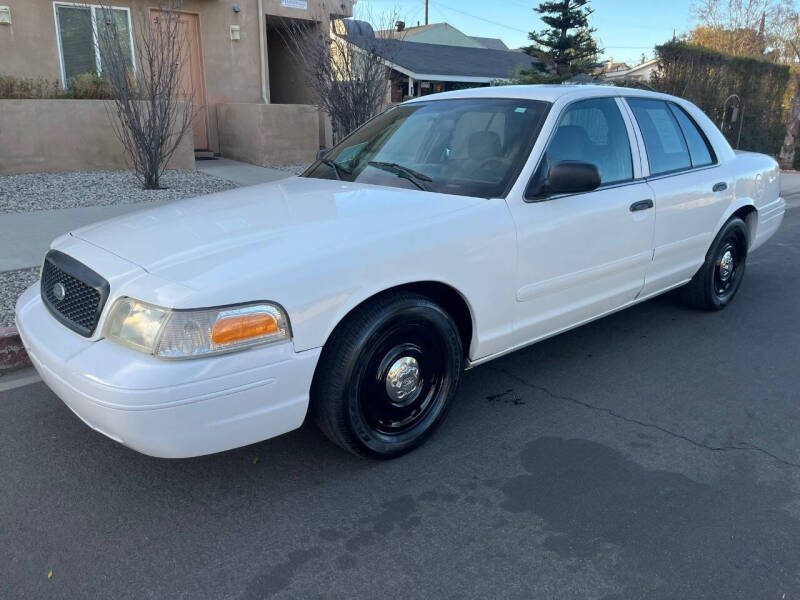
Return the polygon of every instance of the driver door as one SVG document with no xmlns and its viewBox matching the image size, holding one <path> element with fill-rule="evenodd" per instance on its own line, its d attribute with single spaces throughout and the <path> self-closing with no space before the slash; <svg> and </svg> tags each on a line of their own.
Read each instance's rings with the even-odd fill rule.
<svg viewBox="0 0 800 600">
<path fill-rule="evenodd" d="M 535 189 L 538 178 L 546 178 L 550 165 L 567 160 L 588 162 L 597 166 L 601 176 L 601 187 L 589 192 L 564 195 L 508 199 L 518 233 L 518 272 L 516 288 L 515 345 L 523 345 L 574 326 L 632 302 L 642 290 L 646 269 L 652 258 L 655 217 L 652 191 L 640 177 L 639 155 L 631 125 L 615 98 L 596 98 L 572 103 L 563 110 L 553 131 L 529 190 Z"/>
</svg>

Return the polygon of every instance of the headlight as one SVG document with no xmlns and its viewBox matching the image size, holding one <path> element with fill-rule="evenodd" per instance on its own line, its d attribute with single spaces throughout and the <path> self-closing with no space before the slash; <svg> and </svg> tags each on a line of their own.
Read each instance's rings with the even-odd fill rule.
<svg viewBox="0 0 800 600">
<path fill-rule="evenodd" d="M 290 336 L 288 320 L 283 310 L 272 302 L 193 310 L 170 310 L 123 296 L 114 303 L 106 320 L 104 328 L 104 336 L 130 348 L 166 359 L 177 359 L 199 357 L 289 340 Z"/>
</svg>

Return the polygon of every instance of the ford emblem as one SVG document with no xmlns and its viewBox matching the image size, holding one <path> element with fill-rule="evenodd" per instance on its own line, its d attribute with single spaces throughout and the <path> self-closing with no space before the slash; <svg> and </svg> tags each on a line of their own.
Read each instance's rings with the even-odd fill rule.
<svg viewBox="0 0 800 600">
<path fill-rule="evenodd" d="M 58 282 L 53 285 L 51 289 L 54 297 L 59 302 L 63 301 L 66 295 L 66 291 L 65 287 L 62 283 Z"/>
</svg>

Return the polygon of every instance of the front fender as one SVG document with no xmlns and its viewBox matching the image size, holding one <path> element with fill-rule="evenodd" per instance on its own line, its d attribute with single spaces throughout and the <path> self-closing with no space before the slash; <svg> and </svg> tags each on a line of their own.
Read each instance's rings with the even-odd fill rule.
<svg viewBox="0 0 800 600">
<path fill-rule="evenodd" d="M 406 231 L 390 239 L 372 240 L 363 245 L 355 245 L 326 258 L 325 265 L 308 266 L 292 280 L 287 276 L 278 299 L 287 308 L 292 326 L 296 349 L 300 351 L 323 346 L 335 328 L 348 313 L 368 299 L 387 290 L 414 283 L 429 282 L 444 284 L 460 295 L 470 310 L 473 328 L 470 356 L 481 356 L 497 352 L 508 344 L 513 328 L 516 243 L 515 231 L 505 202 L 490 200 L 457 215 L 450 215 L 446 222 L 430 223 L 415 232 Z M 308 284 L 308 273 L 315 273 L 313 286 Z"/>
</svg>

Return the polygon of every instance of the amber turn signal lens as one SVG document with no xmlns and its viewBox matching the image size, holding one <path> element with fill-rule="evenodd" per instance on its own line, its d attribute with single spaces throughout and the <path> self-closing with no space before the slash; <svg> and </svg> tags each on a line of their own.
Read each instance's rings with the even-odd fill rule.
<svg viewBox="0 0 800 600">
<path fill-rule="evenodd" d="M 214 326 L 212 334 L 212 341 L 217 344 L 226 344 L 251 339 L 257 337 L 278 333 L 279 327 L 275 318 L 271 314 L 248 314 L 225 317 L 219 320 Z"/>
</svg>

